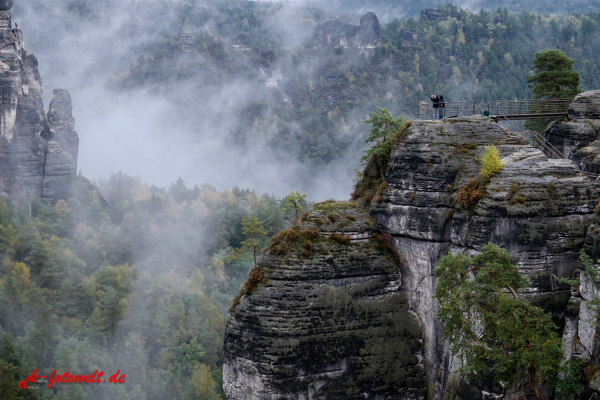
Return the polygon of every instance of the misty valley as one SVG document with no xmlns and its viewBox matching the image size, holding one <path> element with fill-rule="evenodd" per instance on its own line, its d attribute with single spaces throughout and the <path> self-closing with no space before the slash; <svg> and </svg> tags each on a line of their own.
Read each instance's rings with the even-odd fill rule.
<svg viewBox="0 0 600 400">
<path fill-rule="evenodd" d="M 391 0 L 271 1 L 221 0 L 0 0 L 0 399 L 198 400 L 383 400 L 600 399 L 600 53 L 600 4 L 594 0 L 478 0 L 454 2 Z"/>
</svg>

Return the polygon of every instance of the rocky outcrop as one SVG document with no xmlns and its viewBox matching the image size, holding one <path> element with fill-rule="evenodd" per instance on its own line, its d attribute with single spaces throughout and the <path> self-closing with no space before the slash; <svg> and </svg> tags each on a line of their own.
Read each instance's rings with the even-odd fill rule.
<svg viewBox="0 0 600 400">
<path fill-rule="evenodd" d="M 361 46 L 375 46 L 379 44 L 380 40 L 380 25 L 376 14 L 372 12 L 369 12 L 362 16 L 361 16 L 359 29 L 358 34 L 358 39 Z"/>
<path fill-rule="evenodd" d="M 408 298 L 400 289 L 403 279 L 386 238 L 376 234 L 375 226 L 366 213 L 351 203 L 323 203 L 302 218 L 302 222 L 281 233 L 272 240 L 267 254 L 246 283 L 246 293 L 234 308 L 227 326 L 223 353 L 224 386 L 228 400 L 290 399 L 424 399 L 426 388 L 422 356 L 422 334 L 418 319 L 409 309 Z"/>
<path fill-rule="evenodd" d="M 593 141 L 597 139 L 599 131 L 599 125 L 591 121 L 579 121 L 557 121 L 551 122 L 542 134 L 549 142 L 567 158 L 571 158 L 577 150 L 588 145 Z"/>
<path fill-rule="evenodd" d="M 575 97 L 570 106 L 568 112 L 569 119 L 600 119 L 600 90 L 594 90 L 592 91 L 587 91 L 579 94 Z"/>
<path fill-rule="evenodd" d="M 50 103 L 48 115 L 48 129 L 45 133 L 46 146 L 43 182 L 41 194 L 42 199 L 49 202 L 53 202 L 59 199 L 66 199 L 69 195 L 71 183 L 70 177 L 76 173 L 79 141 L 78 135 L 74 128 L 75 121 L 72 115 L 72 106 L 70 94 L 65 89 L 54 89 L 54 97 Z"/>
<path fill-rule="evenodd" d="M 28 200 L 39 197 L 48 202 L 54 202 L 61 198 L 66 198 L 68 190 L 68 176 L 75 173 L 77 164 L 78 138 L 71 113 L 71 100 L 67 91 L 59 89 L 55 91 L 48 116 L 45 114 L 42 99 L 42 86 L 36 58 L 24 49 L 22 32 L 17 28 L 12 29 L 10 9 L 13 1 L 0 1 L 0 90 L 2 94 L 0 98 L 0 195 L 13 201 Z"/>
<path fill-rule="evenodd" d="M 473 254 L 485 244 L 491 242 L 509 251 L 522 273 L 531 283 L 523 294 L 552 313 L 560 326 L 564 326 L 566 308 L 571 296 L 569 288 L 556 283 L 552 275 L 572 277 L 578 266 L 578 251 L 582 248 L 588 227 L 593 222 L 596 194 L 589 181 L 570 160 L 551 160 L 540 151 L 525 145 L 501 145 L 506 133 L 493 122 L 480 118 L 458 118 L 454 120 L 412 122 L 408 136 L 392 152 L 386 173 L 387 185 L 380 204 L 371 205 L 371 214 L 383 230 L 392 235 L 392 241 L 400 256 L 403 291 L 409 296 L 409 303 L 418 316 L 424 333 L 424 359 L 432 398 L 442 399 L 455 366 L 444 341 L 436 318 L 437 305 L 433 297 L 436 283 L 433 272 L 441 257 L 449 251 Z M 482 199 L 469 209 L 457 201 L 458 190 L 472 179 L 479 179 L 479 161 L 484 146 L 497 142 L 505 167 L 481 189 Z M 494 390 L 479 387 L 477 398 L 481 398 L 483 389 L 490 393 Z"/>
<path fill-rule="evenodd" d="M 576 276 L 580 248 L 595 252 L 596 241 L 590 241 L 588 227 L 594 222 L 597 193 L 589 181 L 570 160 L 553 160 L 528 145 L 506 144 L 507 132 L 487 118 L 477 117 L 413 122 L 390 156 L 385 182 L 369 211 L 377 224 L 376 228 L 353 205 L 335 209 L 320 205 L 297 226 L 276 236 L 259 268 L 265 279 L 254 292 L 246 291 L 228 323 L 224 348 L 224 386 L 230 400 L 320 398 L 443 399 L 449 389 L 463 399 L 510 398 L 528 394 L 517 388 L 507 388 L 485 381 L 471 384 L 453 374 L 461 364 L 451 355 L 437 319 L 438 306 L 434 297 L 436 282 L 433 272 L 442 257 L 450 251 L 474 255 L 489 241 L 507 250 L 530 283 L 521 295 L 547 310 L 562 331 L 565 350 L 571 356 L 590 357 L 594 331 L 589 323 L 583 322 L 589 292 L 574 298 L 569 287 L 553 278 Z M 485 146 L 495 143 L 502 154 L 503 169 L 488 181 L 481 179 L 479 159 Z M 391 303 L 412 328 L 401 333 L 384 315 Z M 469 182 L 477 182 L 480 198 L 471 204 L 458 200 L 458 193 Z M 389 236 L 398 261 L 393 263 L 371 238 Z M 394 371 L 381 361 L 380 350 L 364 339 L 379 332 L 376 342 L 388 349 L 389 359 L 397 363 Z M 319 239 L 308 245 L 302 240 L 305 229 L 320 231 Z M 338 243 L 337 233 L 348 235 L 347 244 Z M 380 373 L 356 372 L 375 365 Z M 395 384 L 366 383 L 376 377 Z M 403 379 L 391 379 L 394 373 Z"/>
<path fill-rule="evenodd" d="M 345 23 L 338 18 L 326 20 L 316 26 L 314 32 L 314 40 L 315 46 L 319 47 L 332 48 L 340 46 L 347 47 L 354 43 L 361 47 L 369 47 L 376 46 L 380 40 L 380 25 L 376 13 L 369 12 L 361 17 L 360 26 Z"/>
</svg>

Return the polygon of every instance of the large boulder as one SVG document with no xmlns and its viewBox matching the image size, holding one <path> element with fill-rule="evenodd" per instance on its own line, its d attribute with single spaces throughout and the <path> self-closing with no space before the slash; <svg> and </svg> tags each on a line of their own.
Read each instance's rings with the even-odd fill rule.
<svg viewBox="0 0 600 400">
<path fill-rule="evenodd" d="M 598 125 L 590 121 L 553 121 L 548 126 L 541 134 L 558 150 L 568 159 L 579 149 L 586 146 L 597 138 L 598 134 Z"/>
<path fill-rule="evenodd" d="M 592 91 L 587 91 L 579 94 L 575 97 L 570 106 L 568 112 L 569 119 L 600 119 L 600 90 L 594 90 Z"/>
</svg>

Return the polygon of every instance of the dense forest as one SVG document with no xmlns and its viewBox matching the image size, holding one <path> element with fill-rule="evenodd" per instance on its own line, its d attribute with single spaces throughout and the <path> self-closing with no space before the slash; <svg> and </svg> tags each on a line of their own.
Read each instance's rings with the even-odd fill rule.
<svg viewBox="0 0 600 400">
<path fill-rule="evenodd" d="M 116 174 L 99 184 L 101 194 L 81 189 L 67 202 L 61 200 L 54 206 L 37 203 L 17 207 L 0 200 L 0 358 L 0 393 L 8 394 L 7 399 L 166 399 L 222 399 L 220 362 L 224 328 L 230 305 L 253 263 L 251 253 L 242 249 L 242 218 L 254 213 L 270 236 L 286 226 L 294 215 L 293 210 L 287 210 L 279 199 L 236 188 L 218 193 L 210 184 L 190 189 L 180 179 L 164 191 L 122 174 Z M 18 390 L 15 384 L 37 369 L 40 375 L 50 375 L 52 371 L 88 374 L 99 368 L 107 376 L 121 370 L 126 376 L 124 385 L 55 385 L 56 395 L 44 384 L 31 384 L 39 390 Z"/>
<path fill-rule="evenodd" d="M 127 88 L 154 85 L 169 93 L 173 84 L 185 81 L 194 88 L 190 93 L 210 92 L 235 79 L 263 84 L 253 87 L 253 98 L 234 111 L 237 121 L 230 134 L 231 141 L 241 148 L 256 140 L 262 142 L 282 159 L 292 156 L 314 165 L 325 165 L 341 158 L 349 151 L 356 151 L 357 139 L 365 136 L 361 121 L 367 113 L 381 106 L 398 114 L 414 116 L 419 101 L 428 101 L 431 93 L 441 93 L 450 101 L 477 101 L 484 104 L 492 100 L 528 99 L 532 94 L 526 83 L 534 54 L 545 48 L 558 48 L 576 60 L 575 69 L 581 74 L 583 90 L 600 87 L 599 55 L 593 50 L 600 42 L 600 13 L 577 14 L 561 17 L 546 17 L 526 12 L 515 14 L 503 9 L 474 13 L 447 3 L 438 7 L 440 15 L 432 21 L 411 18 L 382 25 L 380 46 L 374 49 L 344 48 L 323 48 L 310 36 L 294 49 L 287 48 L 280 38 L 262 28 L 261 20 L 268 17 L 268 12 L 259 13 L 250 9 L 225 9 L 213 35 L 206 32 L 191 33 L 188 39 L 189 52 L 184 56 L 181 36 L 165 37 L 157 50 L 149 57 L 143 57 L 113 81 L 114 87 Z M 247 51 L 240 51 L 231 45 L 241 30 L 252 40 Z M 314 23 L 324 17 L 314 10 L 304 9 L 301 17 Z M 186 14 L 190 22 L 198 26 L 205 12 L 200 10 Z M 261 79 L 277 79 L 278 86 L 264 84 Z M 187 105 L 194 100 L 178 93 Z"/>
<path fill-rule="evenodd" d="M 15 5 L 15 18 L 35 16 L 36 24 L 23 20 L 28 49 L 47 58 L 46 77 L 64 76 L 68 86 L 81 87 L 81 98 L 97 79 L 111 96 L 126 93 L 149 93 L 151 97 L 165 101 L 164 117 L 177 121 L 182 142 L 219 140 L 212 153 L 240 152 L 231 160 L 245 159 L 260 153 L 267 164 L 240 176 L 254 188 L 264 183 L 256 177 L 271 166 L 281 171 L 282 181 L 295 183 L 278 196 L 298 187 L 311 195 L 322 192 L 315 182 L 341 182 L 348 189 L 335 191 L 337 196 L 350 191 L 352 174 L 334 175 L 358 167 L 357 160 L 365 146 L 366 127 L 361 122 L 367 114 L 382 106 L 397 115 L 415 116 L 417 103 L 428 100 L 432 93 L 444 94 L 446 101 L 476 100 L 484 104 L 491 100 L 524 99 L 532 96 L 526 82 L 535 52 L 548 48 L 558 48 L 577 61 L 574 68 L 582 75 L 582 91 L 600 87 L 598 53 L 592 50 L 600 44 L 600 15 L 591 2 L 568 2 L 529 1 L 497 3 L 501 8 L 471 11 L 449 3 L 437 5 L 402 1 L 390 2 L 395 8 L 386 12 L 379 1 L 356 1 L 344 8 L 317 2 L 211 1 L 145 1 L 129 2 L 68 0 L 49 3 L 31 0 Z M 381 20 L 381 44 L 376 48 L 341 47 L 325 48 L 313 39 L 314 28 L 325 20 L 338 17 L 357 26 L 363 12 L 374 10 Z M 59 39 L 78 35 L 98 44 L 92 53 L 87 45 L 77 47 L 90 61 L 65 62 L 77 52 L 60 50 L 58 44 L 78 46 L 76 42 Z M 437 7 L 438 13 L 426 20 L 421 18 L 421 7 Z M 102 108 L 96 95 L 88 108 Z M 464 5 L 477 10 L 477 2 Z"/>
</svg>

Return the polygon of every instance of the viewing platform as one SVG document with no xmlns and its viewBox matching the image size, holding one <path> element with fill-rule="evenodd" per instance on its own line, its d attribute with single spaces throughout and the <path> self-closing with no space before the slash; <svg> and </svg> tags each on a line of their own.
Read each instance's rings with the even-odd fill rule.
<svg viewBox="0 0 600 400">
<path fill-rule="evenodd" d="M 444 113 L 444 118 L 450 118 L 470 116 L 488 116 L 497 122 L 500 120 L 521 120 L 544 119 L 553 119 L 565 117 L 567 114 L 569 106 L 573 99 L 532 99 L 528 100 L 498 101 L 492 101 L 485 105 L 480 105 L 477 101 L 459 102 L 445 102 Z M 435 116 L 432 102 L 418 105 L 417 119 L 424 120 L 433 120 L 439 118 L 439 109 L 435 109 Z"/>
</svg>

